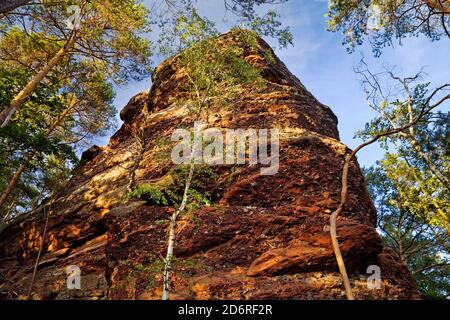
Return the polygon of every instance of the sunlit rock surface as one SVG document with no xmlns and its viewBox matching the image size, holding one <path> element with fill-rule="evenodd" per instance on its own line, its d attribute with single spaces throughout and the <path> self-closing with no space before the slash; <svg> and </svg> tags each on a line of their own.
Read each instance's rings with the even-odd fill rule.
<svg viewBox="0 0 450 320">
<path fill-rule="evenodd" d="M 263 88 L 249 86 L 236 98 L 231 108 L 211 108 L 201 121 L 222 128 L 278 128 L 281 132 L 279 173 L 273 176 L 260 176 L 260 166 L 234 165 L 212 167 L 217 176 L 213 184 L 207 186 L 213 200 L 211 205 L 202 207 L 182 216 L 178 225 L 171 299 L 345 299 L 342 282 L 334 259 L 328 227 L 330 213 L 338 206 L 342 165 L 347 147 L 339 141 L 336 117 L 330 108 L 318 102 L 276 56 L 273 62 L 267 62 L 265 51 L 274 53 L 264 41 L 259 40 L 259 50 L 244 50 L 247 61 L 261 68 L 265 81 Z M 136 199 L 126 200 L 127 188 L 146 182 L 156 183 L 166 180 L 173 165 L 170 160 L 161 156 L 160 142 L 169 139 L 174 129 L 182 127 L 192 128 L 193 120 L 184 106 L 179 103 L 183 96 L 184 73 L 177 67 L 176 59 L 168 59 L 154 71 L 152 90 L 135 95 L 120 113 L 124 123 L 105 147 L 94 147 L 86 151 L 69 184 L 41 208 L 20 218 L 0 235 L 0 291 L 3 298 L 19 299 L 26 297 L 47 214 L 49 218 L 48 229 L 32 292 L 33 299 L 160 299 L 162 283 L 162 258 L 165 254 L 168 220 L 174 208 Z M 418 297 L 415 285 L 408 271 L 389 250 L 383 248 L 382 242 L 375 229 L 376 211 L 366 189 L 360 169 L 356 161 L 351 164 L 349 178 L 349 198 L 343 214 L 338 220 L 338 235 L 356 299 L 409 299 Z M 68 290 L 66 284 L 66 266 L 76 265 L 81 268 L 81 290 Z M 366 270 L 371 264 L 381 267 L 381 288 L 368 289 Z M 233 40 L 235 33 L 227 33 L 217 39 L 224 45 Z M 140 146 L 137 133 L 144 133 L 144 146 Z"/>
</svg>

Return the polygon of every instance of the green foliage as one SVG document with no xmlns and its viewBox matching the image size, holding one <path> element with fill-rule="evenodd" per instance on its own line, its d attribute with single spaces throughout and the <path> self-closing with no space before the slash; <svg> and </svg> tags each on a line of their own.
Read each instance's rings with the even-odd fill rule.
<svg viewBox="0 0 450 320">
<path fill-rule="evenodd" d="M 129 278 L 135 278 L 141 276 L 145 278 L 147 282 L 146 289 L 151 289 L 156 287 L 157 281 L 157 276 L 160 275 L 164 267 L 164 263 L 162 259 L 154 257 L 151 257 L 149 262 L 145 265 L 140 263 L 136 264 L 129 274 Z"/>
<path fill-rule="evenodd" d="M 385 242 L 411 270 L 421 293 L 425 298 L 436 299 L 450 299 L 450 204 L 449 179 L 450 174 L 449 149 L 449 126 L 450 114 L 438 108 L 428 113 L 426 117 L 408 130 L 379 139 L 382 148 L 386 150 L 384 158 L 374 167 L 365 170 L 367 183 L 378 210 L 378 226 Z M 342 32 L 348 52 L 353 52 L 357 46 L 367 41 L 371 44 L 375 56 L 379 58 L 384 47 L 392 45 L 397 39 L 400 43 L 406 37 L 423 35 L 434 41 L 449 37 L 450 8 L 447 1 L 421 0 L 361 0 L 330 0 L 328 15 L 329 30 Z M 393 70 L 377 73 L 371 72 L 363 58 L 355 70 L 359 74 L 370 107 L 379 114 L 364 127 L 356 136 L 366 140 L 395 128 L 399 128 L 412 123 L 422 111 L 427 109 L 440 98 L 446 89 L 435 92 L 429 89 L 430 84 L 422 82 L 422 72 L 414 76 L 402 78 L 394 74 Z M 437 104 L 443 107 L 447 102 Z"/>
<path fill-rule="evenodd" d="M 189 189 L 187 195 L 188 193 L 188 197 L 189 201 L 187 205 L 187 211 L 194 210 L 199 208 L 203 206 L 210 206 L 211 204 L 210 198 L 209 200 L 210 195 L 208 192 L 204 192 L 203 194 L 199 192 L 194 189 Z"/>
<path fill-rule="evenodd" d="M 70 135 L 64 137 L 65 142 L 81 144 L 84 149 L 95 136 L 108 134 L 115 126 L 115 117 L 116 111 L 112 104 L 114 97 L 113 83 L 121 84 L 131 80 L 140 80 L 150 75 L 150 42 L 143 37 L 149 31 L 148 12 L 143 5 L 134 0 L 126 1 L 111 0 L 103 1 L 83 1 L 76 3 L 81 9 L 81 28 L 75 32 L 76 40 L 74 46 L 47 75 L 43 82 L 53 84 L 60 94 L 66 94 L 66 105 L 73 104 L 76 108 L 70 115 L 72 120 Z M 0 19 L 0 28 L 3 32 L 0 42 L 0 60 L 7 70 L 23 69 L 28 71 L 28 81 L 33 74 L 42 69 L 57 52 L 67 44 L 67 40 L 73 32 L 65 25 L 69 15 L 67 11 L 68 6 L 73 5 L 73 1 L 66 0 L 44 5 L 23 6 L 16 11 L 9 13 L 7 19 Z M 12 91 L 16 94 L 27 82 L 26 80 L 21 86 Z"/>
<path fill-rule="evenodd" d="M 151 203 L 159 205 L 168 205 L 169 203 L 166 197 L 164 190 L 157 186 L 150 184 L 140 184 L 127 195 L 130 197 L 135 197 L 140 199 L 145 200 Z"/>
<path fill-rule="evenodd" d="M 198 113 L 207 106 L 226 106 L 246 84 L 261 82 L 260 70 L 251 65 L 242 58 L 245 50 L 257 48 L 257 35 L 252 32 L 235 29 L 231 31 L 234 36 L 233 43 L 224 44 L 216 39 L 218 32 L 215 28 L 213 23 L 206 18 L 200 17 L 195 8 L 190 7 L 188 12 L 180 12 L 173 18 L 171 22 L 165 25 L 158 41 L 161 53 L 166 56 L 177 54 L 176 61 L 184 70 L 187 78 L 182 89 L 189 95 L 181 103 L 191 106 L 192 113 Z"/>
<path fill-rule="evenodd" d="M 148 262 L 135 264 L 129 261 L 125 261 L 122 263 L 130 268 L 127 278 L 127 282 L 135 284 L 138 281 L 144 281 L 146 285 L 146 289 L 149 290 L 154 289 L 158 284 L 159 278 L 164 268 L 164 260 L 155 256 L 150 256 Z M 188 278 L 194 274 L 201 266 L 195 258 L 182 258 L 172 257 L 172 271 L 177 273 L 183 277 Z"/>
<path fill-rule="evenodd" d="M 383 137 L 380 141 L 386 152 L 383 159 L 377 162 L 377 166 L 364 170 L 370 192 L 378 210 L 378 225 L 386 245 L 393 249 L 403 263 L 408 266 L 417 282 L 420 292 L 427 298 L 450 298 L 450 195 L 448 179 L 450 171 L 449 135 L 450 113 L 442 110 L 449 101 L 441 98 L 447 93 L 446 86 L 431 91 L 429 83 L 423 82 L 423 76 L 421 72 L 414 76 L 404 78 L 394 74 L 393 70 L 377 73 L 370 71 L 363 59 L 355 70 L 361 77 L 361 82 L 366 93 L 369 106 L 379 114 L 366 125 L 364 129 L 358 132 L 357 136 L 365 140 L 394 128 L 400 128 L 410 124 L 415 124 L 401 132 Z M 423 111 L 428 111 L 419 123 L 414 122 Z"/>
<path fill-rule="evenodd" d="M 450 300 L 450 267 L 447 266 L 446 268 L 433 268 L 424 272 L 414 276 L 418 287 L 419 291 L 425 299 L 430 300 Z M 439 257 L 430 257 L 426 255 L 418 258 L 417 264 L 420 265 L 428 266 L 441 260 Z"/>
<path fill-rule="evenodd" d="M 244 60 L 243 56 L 245 48 L 242 43 L 250 45 L 256 41 L 255 35 L 246 31 L 236 32 L 235 40 L 236 44 L 223 48 L 215 39 L 211 39 L 198 43 L 183 51 L 180 57 L 180 62 L 189 74 L 189 79 L 183 88 L 188 92 L 192 92 L 190 100 L 196 111 L 206 104 L 224 107 L 230 104 L 237 94 L 243 90 L 245 84 L 256 83 L 260 84 L 261 80 L 260 75 L 260 70 L 254 67 Z M 205 62 L 205 55 L 207 58 Z"/>
<path fill-rule="evenodd" d="M 380 163 L 389 179 L 397 181 L 397 189 L 400 197 L 404 199 L 403 205 L 410 213 L 419 218 L 425 220 L 429 224 L 433 226 L 438 226 L 450 230 L 450 195 L 449 191 L 435 175 L 425 168 L 421 169 L 416 166 L 412 166 L 401 155 L 388 153 Z"/>
<path fill-rule="evenodd" d="M 450 155 L 449 151 L 450 125 L 450 113 L 441 111 L 437 108 L 428 113 L 422 121 L 402 133 L 386 136 L 380 140 L 382 146 L 386 151 L 385 157 L 379 164 L 385 174 L 396 186 L 397 191 L 402 199 L 402 206 L 418 218 L 423 219 L 433 226 L 438 226 L 450 230 L 450 195 L 448 178 L 450 174 Z M 395 76 L 390 72 L 375 75 L 367 69 L 359 71 L 363 76 L 363 85 L 366 90 L 369 106 L 379 114 L 366 125 L 365 129 L 358 132 L 357 136 L 365 140 L 391 128 L 398 128 L 406 125 L 418 117 L 421 110 L 430 108 L 442 93 L 437 92 L 437 97 L 431 100 L 433 90 L 429 90 L 429 83 L 420 83 L 421 73 L 413 77 L 403 78 Z M 381 87 L 382 83 L 387 83 L 388 89 Z M 399 92 L 395 95 L 387 95 L 391 91 Z M 449 101 L 443 101 L 443 107 Z"/>
<path fill-rule="evenodd" d="M 7 215 L 9 219 L 24 211 L 29 209 L 38 204 L 39 200 L 66 181 L 70 177 L 69 172 L 71 167 L 78 162 L 72 147 L 65 143 L 64 136 L 73 127 L 70 121 L 64 122 L 64 129 L 48 136 L 46 133 L 60 113 L 65 109 L 65 96 L 58 94 L 58 87 L 51 84 L 42 84 L 24 105 L 22 109 L 14 116 L 14 121 L 0 130 L 0 190 L 4 190 L 11 177 L 30 152 L 37 152 L 35 156 L 23 174 L 19 184 L 8 202 L 3 216 Z M 10 70 L 6 69 L 0 69 L 0 110 L 7 106 L 15 93 L 27 80 L 29 72 L 23 69 Z"/>
<path fill-rule="evenodd" d="M 34 154 L 33 161 L 21 177 L 22 189 L 30 191 L 30 185 L 37 187 L 35 191 L 18 203 L 17 197 L 13 194 L 10 200 L 13 211 L 27 210 L 37 202 L 36 194 L 42 192 L 41 199 L 53 190 L 49 186 L 50 175 L 56 175 L 55 184 L 61 185 L 69 176 L 69 169 L 76 161 L 73 150 L 85 149 L 95 136 L 108 134 L 115 126 L 115 117 L 116 111 L 112 104 L 114 98 L 113 83 L 122 83 L 132 80 L 140 80 L 150 74 L 150 43 L 142 37 L 150 28 L 147 19 L 148 11 L 135 1 L 106 0 L 108 1 L 81 1 L 77 3 L 81 8 L 81 28 L 75 32 L 76 40 L 74 46 L 46 76 L 11 120 L 10 124 L 2 130 L 1 134 L 5 147 L 2 154 L 6 162 L 12 164 L 2 168 L 2 178 L 0 184 L 0 191 L 3 191 L 8 181 L 27 155 Z M 21 7 L 0 21 L 0 29 L 2 33 L 0 40 L 0 59 L 2 66 L 0 110 L 4 110 L 23 87 L 30 81 L 37 71 L 41 70 L 58 51 L 67 45 L 69 37 L 74 31 L 65 26 L 68 17 L 67 8 L 73 1 L 60 1 L 56 3 L 47 3 Z M 59 122 L 55 129 L 50 129 L 55 122 Z"/>
<path fill-rule="evenodd" d="M 290 31 L 289 27 L 281 28 L 282 24 L 278 19 L 280 18 L 279 14 L 273 10 L 269 10 L 264 16 L 260 17 L 255 17 L 247 24 L 243 24 L 248 26 L 250 30 L 262 35 L 267 35 L 272 37 L 278 39 L 279 45 L 283 48 L 289 45 L 293 45 L 293 36 Z"/>
<path fill-rule="evenodd" d="M 185 165 L 179 165 L 169 171 L 170 182 L 155 184 L 142 183 L 128 193 L 128 197 L 132 197 L 141 199 L 157 205 L 172 205 L 179 206 L 182 200 L 184 189 L 184 182 L 189 171 L 189 166 Z M 195 167 L 193 179 L 191 183 L 191 187 L 188 191 L 188 198 L 187 211 L 195 210 L 203 206 L 210 206 L 212 202 L 212 198 L 209 190 L 216 185 L 217 176 L 212 168 L 205 165 L 199 165 Z"/>
<path fill-rule="evenodd" d="M 192 188 L 203 194 L 212 189 L 217 183 L 217 179 L 218 177 L 213 168 L 207 165 L 195 165 L 193 179 L 191 183 Z M 172 169 L 170 173 L 169 173 L 173 180 L 173 184 L 178 185 L 182 185 L 182 183 L 186 178 L 188 174 L 189 170 L 189 165 L 178 165 Z"/>
<path fill-rule="evenodd" d="M 380 55 L 384 47 L 392 45 L 393 41 L 413 36 L 424 35 L 432 40 L 438 40 L 442 38 L 447 38 L 450 14 L 444 14 L 437 1 L 415 0 L 405 0 L 401 1 L 395 0 L 331 0 L 329 6 L 328 15 L 327 13 L 329 30 L 334 31 L 341 31 L 344 36 L 343 44 L 347 46 L 349 52 L 353 52 L 356 46 L 361 44 L 367 39 L 370 43 L 376 56 Z M 444 5 L 450 11 L 450 7 L 443 1 Z"/>
<path fill-rule="evenodd" d="M 107 76 L 111 80 L 119 83 L 131 80 L 140 80 L 149 75 L 150 42 L 142 36 L 149 31 L 149 11 L 137 1 L 131 0 L 124 1 L 118 0 L 94 0 L 86 1 L 82 0 L 77 3 L 81 9 L 81 28 L 76 32 L 77 40 L 71 56 L 65 60 L 71 62 L 69 66 L 59 65 L 58 69 L 65 68 L 73 72 L 83 72 L 84 68 L 90 69 L 94 67 L 96 71 Z M 71 32 L 66 25 L 68 17 L 67 8 L 75 3 L 69 0 L 64 0 L 54 4 L 25 6 L 14 12 L 9 14 L 7 19 L 0 19 L 0 28 L 7 34 L 3 37 L 7 41 L 15 41 L 19 50 L 18 54 L 13 55 L 15 63 L 33 57 L 26 65 L 31 67 L 33 63 L 43 63 L 65 44 L 65 40 Z M 19 41 L 15 40 L 15 35 L 21 37 L 23 32 L 29 40 L 22 45 Z M 20 34 L 12 34 L 13 29 L 21 29 Z M 48 51 L 49 45 L 53 49 Z M 32 52 L 26 49 L 33 48 Z M 39 43 L 35 44 L 35 38 Z M 7 54 L 3 56 L 7 60 Z"/>
<path fill-rule="evenodd" d="M 6 18 L 0 20 L 0 59 L 2 66 L 0 110 L 4 109 L 37 71 L 42 69 L 57 52 L 66 46 L 73 31 L 65 24 L 69 15 L 67 8 L 76 3 L 81 9 L 81 28 L 75 31 L 76 40 L 74 46 L 46 76 L 21 110 L 15 114 L 9 126 L 1 132 L 2 179 L 0 183 L 1 191 L 28 151 L 34 150 L 37 156 L 21 180 L 21 192 L 28 195 L 20 201 L 20 207 L 29 208 L 36 202 L 42 184 L 46 184 L 44 196 L 52 191 L 49 186 L 50 176 L 59 176 L 54 181 L 64 182 L 69 176 L 68 169 L 76 162 L 73 150 L 83 149 L 98 135 L 105 135 L 115 127 L 114 118 L 116 111 L 112 105 L 114 97 L 113 84 L 122 84 L 132 80 L 141 80 L 150 74 L 151 43 L 148 36 L 152 24 L 160 27 L 159 51 L 166 56 L 190 47 L 181 53 L 179 61 L 191 76 L 185 88 L 190 94 L 190 99 L 183 101 L 197 109 L 213 102 L 217 105 L 225 104 L 241 85 L 253 81 L 259 77 L 259 73 L 241 58 L 242 50 L 234 46 L 224 52 L 210 37 L 219 34 L 211 21 L 198 15 L 195 1 L 184 0 L 164 1 L 162 6 L 153 6 L 152 16 L 140 1 L 130 0 L 80 0 L 75 3 L 70 0 L 65 0 L 52 3 L 38 3 L 31 6 L 22 6 L 8 13 Z M 285 46 L 293 40 L 288 28 L 283 28 L 278 20 L 278 16 L 273 10 L 261 16 L 257 12 L 256 7 L 277 2 L 270 0 L 224 0 L 226 9 L 237 15 L 240 24 L 263 35 L 278 38 L 281 45 Z M 155 188 L 136 190 L 138 198 L 146 195 L 157 203 L 179 203 L 178 194 L 169 190 L 172 194 L 161 194 Z M 46 129 L 70 106 L 74 107 L 51 136 L 45 136 Z M 208 204 L 208 197 L 201 197 L 199 192 L 191 191 L 189 196 L 197 203 Z M 248 42 L 255 35 L 249 33 L 246 37 Z"/>
<path fill-rule="evenodd" d="M 155 220 L 154 223 L 156 225 L 161 225 L 165 224 L 168 220 L 162 219 L 157 219 L 159 220 Z"/>
<path fill-rule="evenodd" d="M 242 26 L 259 34 L 259 35 L 271 37 L 277 39 L 281 47 L 287 47 L 288 45 L 293 43 L 293 38 L 289 26 L 283 27 L 281 22 L 279 21 L 280 15 L 274 10 L 270 10 L 262 15 L 257 14 L 257 8 L 264 5 L 271 4 L 279 4 L 287 2 L 289 0 L 225 0 L 226 9 L 231 11 L 241 17 L 240 18 L 237 24 Z"/>
<path fill-rule="evenodd" d="M 275 10 L 271 9 L 267 11 L 263 8 L 267 5 L 281 4 L 289 0 L 215 0 L 220 6 L 222 1 L 226 10 L 224 19 L 231 22 L 236 26 L 253 31 L 259 35 L 269 37 L 278 41 L 279 45 L 283 48 L 292 43 L 293 37 L 288 26 L 284 26 L 280 21 L 280 16 Z M 152 20 L 152 23 L 163 29 L 163 33 L 169 30 L 174 31 L 172 45 L 179 46 L 186 45 L 187 42 L 194 43 L 204 40 L 206 36 L 217 34 L 213 24 L 207 17 L 198 17 L 198 2 L 195 0 L 175 0 L 173 1 L 166 1 L 169 7 L 159 6 L 160 10 L 156 9 L 155 15 L 157 18 Z M 182 24 L 193 26 L 185 29 Z M 163 50 L 165 56 L 172 53 Z M 184 46 L 181 50 L 189 46 Z"/>
<path fill-rule="evenodd" d="M 410 212 L 410 198 L 405 198 L 402 189 L 403 181 L 387 174 L 386 170 L 391 171 L 391 167 L 381 163 L 376 166 L 364 170 L 370 194 L 374 200 L 378 210 L 378 225 L 385 244 L 393 250 L 412 272 L 421 293 L 426 299 L 450 299 L 450 235 L 445 228 L 430 225 L 426 219 L 417 216 L 417 212 Z"/>
<path fill-rule="evenodd" d="M 77 88 L 82 98 L 82 90 L 85 90 L 84 97 L 71 109 L 75 99 L 73 93 L 63 90 L 58 82 L 41 83 L 20 110 L 14 114 L 11 122 L 5 127 L 0 129 L 0 158 L 1 166 L 0 191 L 3 191 L 13 175 L 30 153 L 35 155 L 22 175 L 17 189 L 11 196 L 2 215 L 9 219 L 24 211 L 31 209 L 53 191 L 61 187 L 70 178 L 70 169 L 77 164 L 78 160 L 75 154 L 76 148 L 83 148 L 94 135 L 105 134 L 115 111 L 111 104 L 113 96 L 111 87 L 102 81 L 97 81 L 94 76 L 89 79 L 80 78 L 85 82 Z M 27 82 L 32 73 L 25 68 L 1 69 L 0 71 L 0 111 L 9 105 L 10 101 Z M 69 110 L 73 112 L 68 112 L 64 119 L 59 120 L 62 114 Z"/>
</svg>

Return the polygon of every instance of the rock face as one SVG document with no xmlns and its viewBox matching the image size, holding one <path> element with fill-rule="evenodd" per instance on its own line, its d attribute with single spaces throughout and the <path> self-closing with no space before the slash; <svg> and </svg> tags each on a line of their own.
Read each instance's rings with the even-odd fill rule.
<svg viewBox="0 0 450 320">
<path fill-rule="evenodd" d="M 264 52 L 274 52 L 260 39 L 258 50 L 245 50 L 245 59 L 261 69 L 265 82 L 265 87 L 249 87 L 236 97 L 232 108 L 211 107 L 208 117 L 201 120 L 211 126 L 223 128 L 277 128 L 281 131 L 279 172 L 272 176 L 261 176 L 259 165 L 224 165 L 211 167 L 214 177 L 205 182 L 204 188 L 209 192 L 211 204 L 192 208 L 178 219 L 171 299 L 344 299 L 343 287 L 335 261 L 328 229 L 329 214 L 338 206 L 341 174 L 345 153 L 350 151 L 339 140 L 336 117 L 330 109 L 316 100 L 276 56 L 268 61 Z M 152 90 L 136 95 L 120 113 L 124 123 L 105 147 L 94 147 L 85 152 L 68 185 L 39 209 L 20 218 L 0 234 L 0 290 L 3 298 L 25 298 L 30 283 L 47 216 L 48 226 L 32 292 L 33 299 L 160 299 L 162 283 L 162 258 L 165 254 L 168 222 L 174 206 L 154 203 L 151 197 L 143 200 L 127 197 L 127 191 L 144 183 L 162 184 L 169 179 L 174 179 L 174 164 L 164 154 L 167 148 L 164 144 L 176 128 L 194 126 L 188 110 L 177 102 L 183 94 L 182 86 L 184 75 L 177 65 L 175 57 L 164 62 L 154 71 Z M 343 214 L 338 220 L 338 236 L 357 299 L 410 299 L 418 297 L 415 285 L 408 271 L 389 250 L 383 248 L 382 242 L 375 229 L 376 212 L 365 186 L 360 169 L 356 161 L 351 164 L 349 176 L 349 198 Z M 66 284 L 66 266 L 75 265 L 81 269 L 81 290 L 68 290 Z M 379 265 L 382 279 L 379 290 L 367 287 L 367 268 L 371 265 Z M 237 35 L 231 31 L 216 39 L 225 45 Z"/>
</svg>

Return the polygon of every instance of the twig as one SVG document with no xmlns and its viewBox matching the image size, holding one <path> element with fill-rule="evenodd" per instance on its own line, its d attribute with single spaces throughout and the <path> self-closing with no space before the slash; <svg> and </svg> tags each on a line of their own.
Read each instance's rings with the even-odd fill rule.
<svg viewBox="0 0 450 320">
<path fill-rule="evenodd" d="M 437 268 L 446 267 L 450 267 L 450 263 L 437 263 L 439 264 L 435 264 L 413 271 L 412 274 L 414 275 L 425 271 L 430 269 Z"/>
</svg>

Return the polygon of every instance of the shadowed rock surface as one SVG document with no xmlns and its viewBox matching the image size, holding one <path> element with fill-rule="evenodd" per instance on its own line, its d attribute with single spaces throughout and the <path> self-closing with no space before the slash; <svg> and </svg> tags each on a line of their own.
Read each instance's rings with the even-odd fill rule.
<svg viewBox="0 0 450 320">
<path fill-rule="evenodd" d="M 259 165 L 226 165 L 211 167 L 215 177 L 204 182 L 211 197 L 211 205 L 192 209 L 178 220 L 171 299 L 345 299 L 342 282 L 337 270 L 328 229 L 329 215 L 339 204 L 341 172 L 347 147 L 339 141 L 336 117 L 330 108 L 318 102 L 276 56 L 264 41 L 260 39 L 258 50 L 245 49 L 245 59 L 261 69 L 265 82 L 265 87 L 249 86 L 235 98 L 231 108 L 211 107 L 202 120 L 210 126 L 225 128 L 277 128 L 281 131 L 279 173 L 273 176 L 261 176 Z M 160 299 L 162 284 L 162 259 L 166 250 L 167 225 L 174 206 L 157 205 L 149 199 L 127 199 L 127 190 L 144 183 L 162 183 L 173 178 L 173 165 L 170 159 L 170 144 L 163 146 L 177 127 L 193 128 L 193 120 L 182 105 L 184 75 L 173 57 L 161 64 L 154 72 L 152 89 L 134 96 L 120 114 L 124 123 L 104 148 L 95 146 L 84 153 L 81 162 L 68 185 L 39 209 L 20 218 L 0 234 L 0 290 L 3 298 L 24 298 L 30 283 L 47 213 L 49 217 L 48 230 L 32 293 L 33 299 Z M 366 189 L 359 166 L 356 161 L 351 164 L 349 176 L 349 198 L 343 214 L 338 220 L 338 233 L 342 252 L 348 268 L 356 299 L 410 299 L 419 297 L 409 272 L 383 244 L 375 229 L 376 211 Z M 65 267 L 75 264 L 82 269 L 81 290 L 67 290 Z M 372 290 L 367 287 L 367 268 L 371 265 L 381 266 L 381 289 Z M 236 36 L 233 31 L 217 38 L 224 46 Z M 272 52 L 275 61 L 267 62 L 265 52 Z"/>
</svg>

